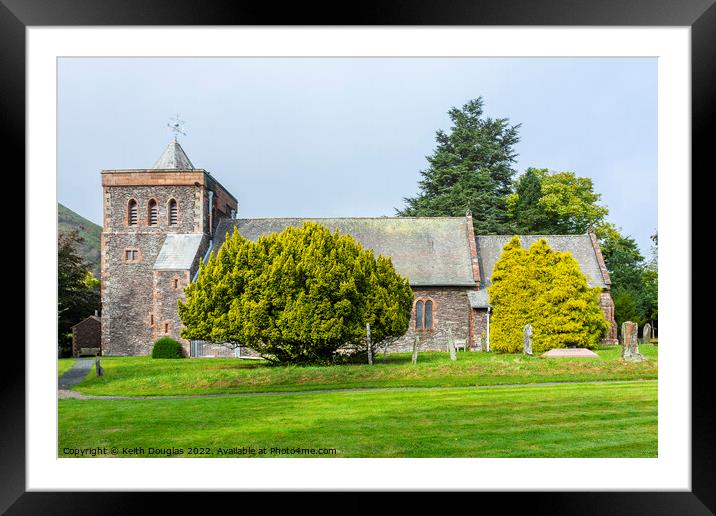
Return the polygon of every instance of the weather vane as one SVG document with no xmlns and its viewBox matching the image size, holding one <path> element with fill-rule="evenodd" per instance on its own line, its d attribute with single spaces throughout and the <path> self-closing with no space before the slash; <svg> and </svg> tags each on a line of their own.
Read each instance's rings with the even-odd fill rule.
<svg viewBox="0 0 716 516">
<path fill-rule="evenodd" d="M 185 122 L 179 118 L 178 114 L 173 118 L 169 120 L 171 121 L 167 125 L 171 130 L 174 134 L 174 138 L 176 141 L 177 134 L 181 134 L 186 137 L 186 134 L 184 130 L 184 126 Z"/>
</svg>

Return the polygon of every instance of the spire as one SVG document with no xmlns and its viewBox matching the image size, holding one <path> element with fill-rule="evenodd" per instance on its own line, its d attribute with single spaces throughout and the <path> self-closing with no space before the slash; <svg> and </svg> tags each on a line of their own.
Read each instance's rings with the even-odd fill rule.
<svg viewBox="0 0 716 516">
<path fill-rule="evenodd" d="M 175 137 L 157 161 L 152 168 L 156 169 L 194 170 L 195 168 L 180 145 Z"/>
</svg>

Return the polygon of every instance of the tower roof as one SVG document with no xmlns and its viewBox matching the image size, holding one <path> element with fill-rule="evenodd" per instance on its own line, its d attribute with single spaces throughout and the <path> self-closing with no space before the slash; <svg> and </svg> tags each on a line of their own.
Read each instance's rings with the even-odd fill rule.
<svg viewBox="0 0 716 516">
<path fill-rule="evenodd" d="M 157 161 L 152 168 L 157 169 L 195 170 L 195 168 L 189 159 L 181 146 L 175 138 L 174 138 Z"/>
</svg>

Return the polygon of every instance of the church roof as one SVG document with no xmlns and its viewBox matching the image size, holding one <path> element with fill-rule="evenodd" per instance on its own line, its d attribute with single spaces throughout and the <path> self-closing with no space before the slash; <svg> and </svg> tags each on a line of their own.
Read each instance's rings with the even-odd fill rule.
<svg viewBox="0 0 716 516">
<path fill-rule="evenodd" d="M 586 276 L 590 287 L 607 288 L 591 238 L 587 233 L 583 235 L 518 235 L 523 248 L 527 248 L 536 241 L 543 238 L 553 250 L 564 252 L 570 252 L 578 262 L 582 273 Z M 478 260 L 484 288 L 492 284 L 490 280 L 495 263 L 501 254 L 504 245 L 511 239 L 513 235 L 490 235 L 477 237 Z"/>
<path fill-rule="evenodd" d="M 166 236 L 162 247 L 154 263 L 154 270 L 190 270 L 196 257 L 204 235 L 202 234 L 185 234 L 169 233 Z"/>
<path fill-rule="evenodd" d="M 241 235 L 250 240 L 256 241 L 259 236 L 281 231 L 290 226 L 300 227 L 304 221 L 318 222 L 331 230 L 349 234 L 366 248 L 374 249 L 375 253 L 391 258 L 397 273 L 408 278 L 412 286 L 475 286 L 471 263 L 471 254 L 468 236 L 467 219 L 463 217 L 382 217 L 378 218 L 275 218 L 249 219 L 223 219 L 217 228 L 214 245 L 216 249 L 220 249 L 227 233 L 236 227 Z"/>
<path fill-rule="evenodd" d="M 187 170 L 194 170 L 195 168 L 189 159 L 181 146 L 176 139 L 173 139 L 152 168 L 164 170 L 166 169 Z"/>
</svg>

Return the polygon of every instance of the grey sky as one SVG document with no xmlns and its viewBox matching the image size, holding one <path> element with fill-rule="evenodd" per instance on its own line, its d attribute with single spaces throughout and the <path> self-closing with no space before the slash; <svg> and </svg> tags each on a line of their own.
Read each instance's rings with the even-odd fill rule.
<svg viewBox="0 0 716 516">
<path fill-rule="evenodd" d="M 403 206 L 402 198 L 416 193 L 419 173 L 435 146 L 435 130 L 449 128 L 448 109 L 482 95 L 487 115 L 521 123 L 517 168 L 520 173 L 530 166 L 572 171 L 591 178 L 610 212 L 609 219 L 636 239 L 645 257 L 650 252 L 649 236 L 657 229 L 657 62 L 655 58 L 235 58 L 113 58 L 65 58 L 58 61 L 58 200 L 86 218 L 101 224 L 101 169 L 150 168 L 172 138 L 166 122 L 177 113 L 186 121 L 187 136 L 178 138 L 195 166 L 209 171 L 238 198 L 240 217 L 309 216 L 369 216 L 394 215 L 394 209 Z"/>
</svg>

